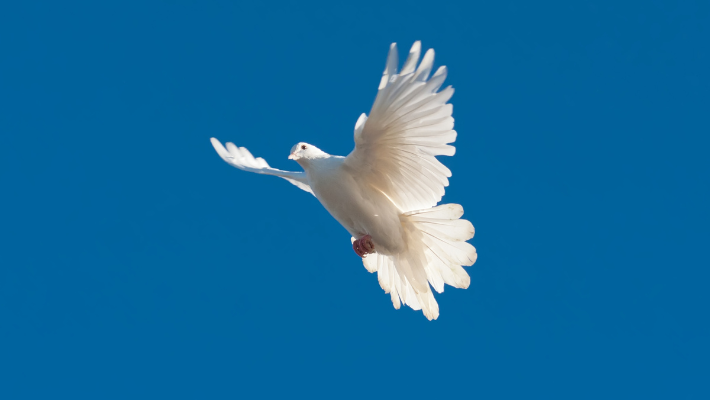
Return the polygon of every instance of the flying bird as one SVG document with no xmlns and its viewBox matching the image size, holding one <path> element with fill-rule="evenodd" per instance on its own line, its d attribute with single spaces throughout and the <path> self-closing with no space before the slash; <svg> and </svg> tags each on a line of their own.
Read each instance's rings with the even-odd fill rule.
<svg viewBox="0 0 710 400">
<path fill-rule="evenodd" d="M 468 288 L 471 279 L 462 266 L 472 266 L 477 257 L 475 248 L 466 241 L 474 237 L 474 227 L 469 221 L 462 219 L 463 207 L 457 204 L 437 205 L 444 193 L 452 172 L 435 157 L 442 155 L 453 156 L 456 149 L 452 146 L 457 134 L 453 129 L 452 106 L 448 102 L 454 92 L 451 86 L 439 91 L 447 75 L 446 67 L 442 66 L 432 75 L 434 51 L 429 48 L 419 64 L 421 45 L 418 40 L 413 45 L 401 70 L 397 73 L 398 55 L 396 43 L 391 44 L 386 64 L 369 117 L 363 113 L 356 122 L 354 132 L 355 149 L 346 157 L 331 155 L 308 143 L 301 142 L 292 147 L 288 158 L 297 162 L 304 171 L 292 172 L 271 168 L 263 158 L 255 158 L 247 149 L 228 142 L 225 147 L 214 137 L 211 142 L 220 157 L 229 164 L 241 170 L 280 177 L 315 196 L 329 213 L 350 233 L 353 249 L 369 272 L 377 272 L 380 285 L 389 294 L 396 310 L 402 302 L 415 310 L 421 309 L 428 320 L 439 318 L 439 308 L 432 291 L 443 292 L 445 284 L 458 288 Z"/>
</svg>

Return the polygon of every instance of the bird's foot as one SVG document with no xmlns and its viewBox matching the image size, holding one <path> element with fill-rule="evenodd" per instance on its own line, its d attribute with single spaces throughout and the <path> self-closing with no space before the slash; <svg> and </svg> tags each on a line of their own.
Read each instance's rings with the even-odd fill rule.
<svg viewBox="0 0 710 400">
<path fill-rule="evenodd" d="M 366 235 L 361 238 L 354 241 L 353 244 L 353 249 L 357 255 L 363 258 L 368 254 L 372 254 L 375 253 L 375 248 L 374 244 L 370 235 Z"/>
</svg>

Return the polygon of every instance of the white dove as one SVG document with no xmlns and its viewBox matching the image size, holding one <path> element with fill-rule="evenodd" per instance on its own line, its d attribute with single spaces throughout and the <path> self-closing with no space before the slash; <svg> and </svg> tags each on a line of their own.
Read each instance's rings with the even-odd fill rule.
<svg viewBox="0 0 710 400">
<path fill-rule="evenodd" d="M 445 283 L 458 288 L 468 288 L 471 279 L 461 266 L 472 266 L 477 257 L 475 248 L 466 241 L 474 237 L 474 228 L 469 221 L 461 219 L 463 208 L 457 204 L 436 205 L 444 194 L 451 172 L 434 157 L 440 155 L 454 156 L 455 148 L 447 144 L 455 141 L 456 133 L 453 129 L 452 105 L 447 103 L 454 91 L 451 86 L 439 91 L 448 71 L 442 65 L 430 79 L 434 58 L 434 50 L 428 50 L 417 68 L 421 45 L 418 40 L 412 47 L 401 71 L 397 74 L 398 58 L 396 43 L 390 46 L 387 62 L 369 118 L 363 113 L 356 122 L 354 133 L 355 149 L 346 157 L 329 155 L 311 144 L 301 142 L 292 147 L 289 158 L 298 162 L 304 172 L 291 172 L 270 168 L 263 158 L 254 158 L 247 149 L 227 142 L 225 147 L 215 138 L 210 139 L 221 159 L 241 170 L 281 177 L 315 196 L 325 208 L 352 236 L 353 249 L 362 259 L 368 272 L 378 272 L 379 283 L 386 293 L 390 293 L 394 308 L 399 309 L 400 301 L 415 310 L 421 309 L 428 320 L 439 318 L 439 308 L 429 285 L 441 294 Z"/>
</svg>

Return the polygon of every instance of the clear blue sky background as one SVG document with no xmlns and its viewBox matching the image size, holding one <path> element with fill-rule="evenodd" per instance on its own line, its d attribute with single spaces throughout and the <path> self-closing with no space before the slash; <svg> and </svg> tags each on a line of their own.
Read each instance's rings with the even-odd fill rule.
<svg viewBox="0 0 710 400">
<path fill-rule="evenodd" d="M 5 2 L 0 8 L 0 393 L 2 399 L 253 398 L 434 398 L 504 399 L 709 398 L 708 324 L 708 167 L 710 91 L 710 7 L 708 1 L 495 1 L 492 2 L 186 2 Z M 244 173 L 226 165 L 210 147 L 209 136 L 237 142 L 281 169 L 299 168 L 286 158 L 293 143 L 305 140 L 333 154 L 348 154 L 357 117 L 371 108 L 390 42 L 399 42 L 403 54 L 415 39 L 437 50 L 436 65 L 448 65 L 458 135 L 456 157 L 441 159 L 454 173 L 444 201 L 462 204 L 478 232 L 472 242 L 480 252 L 468 291 L 448 288 L 438 298 L 442 317 L 432 323 L 410 308 L 397 311 L 352 250 L 348 235 L 310 195 L 277 178 Z"/>
</svg>

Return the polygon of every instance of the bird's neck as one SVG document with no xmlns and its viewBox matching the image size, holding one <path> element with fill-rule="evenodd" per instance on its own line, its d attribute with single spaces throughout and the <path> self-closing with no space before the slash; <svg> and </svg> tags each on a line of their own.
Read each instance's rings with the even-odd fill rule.
<svg viewBox="0 0 710 400">
<path fill-rule="evenodd" d="M 334 168 L 342 163 L 342 157 L 332 156 L 328 154 L 324 154 L 322 157 L 306 158 L 302 158 L 297 161 L 306 172 L 310 172 L 320 170 L 324 170 Z"/>
</svg>

